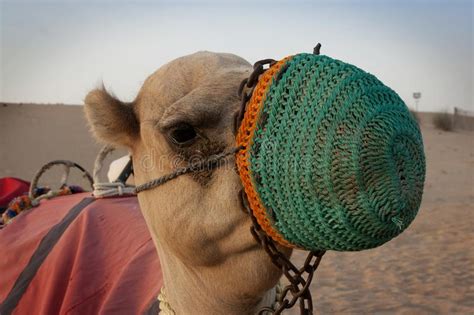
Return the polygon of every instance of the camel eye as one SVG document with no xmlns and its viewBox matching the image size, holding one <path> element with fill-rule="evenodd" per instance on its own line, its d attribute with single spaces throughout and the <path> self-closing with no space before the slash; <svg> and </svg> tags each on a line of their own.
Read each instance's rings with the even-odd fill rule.
<svg viewBox="0 0 474 315">
<path fill-rule="evenodd" d="M 169 131 L 169 137 L 174 144 L 181 146 L 190 144 L 196 139 L 197 135 L 195 128 L 190 125 L 186 123 L 181 123 Z"/>
</svg>

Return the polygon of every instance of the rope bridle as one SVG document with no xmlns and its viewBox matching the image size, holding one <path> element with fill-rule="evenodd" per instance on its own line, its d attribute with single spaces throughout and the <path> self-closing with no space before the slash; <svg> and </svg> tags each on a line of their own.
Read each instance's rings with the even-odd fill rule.
<svg viewBox="0 0 474 315">
<path fill-rule="evenodd" d="M 312 281 L 314 273 L 318 267 L 325 251 L 310 251 L 302 267 L 298 268 L 279 250 L 273 239 L 264 232 L 259 225 L 250 208 L 247 196 L 242 189 L 239 196 L 245 211 L 250 217 L 252 221 L 252 225 L 250 231 L 256 240 L 271 258 L 272 263 L 282 271 L 289 284 L 284 287 L 279 295 L 275 304 L 273 307 L 264 307 L 258 311 L 258 315 L 271 314 L 281 314 L 283 310 L 291 308 L 299 301 L 300 314 L 308 315 L 313 313 L 313 305 L 310 290 L 310 285 Z M 236 147 L 212 156 L 200 161 L 192 163 L 185 167 L 177 169 L 173 172 L 135 187 L 134 193 L 139 193 L 159 186 L 182 175 L 195 172 L 214 169 L 220 166 L 222 162 L 230 156 L 238 152 L 243 147 Z M 259 78 L 267 69 L 277 62 L 272 59 L 265 59 L 256 62 L 253 67 L 253 71 L 249 77 L 243 80 L 239 87 L 238 94 L 241 100 L 240 111 L 234 116 L 234 134 L 236 134 L 245 113 L 247 104 L 251 97 Z M 317 44 L 313 51 L 314 54 L 319 54 L 321 45 Z M 248 92 L 244 91 L 246 87 Z"/>
<path fill-rule="evenodd" d="M 204 170 L 209 170 L 213 169 L 217 167 L 229 156 L 233 155 L 243 148 L 237 147 L 230 150 L 222 152 L 218 154 L 212 155 L 206 159 L 194 162 L 185 167 L 179 168 L 174 171 L 173 172 L 135 187 L 135 193 L 137 193 L 154 188 L 163 184 L 179 176 L 190 173 L 197 172 Z"/>
</svg>

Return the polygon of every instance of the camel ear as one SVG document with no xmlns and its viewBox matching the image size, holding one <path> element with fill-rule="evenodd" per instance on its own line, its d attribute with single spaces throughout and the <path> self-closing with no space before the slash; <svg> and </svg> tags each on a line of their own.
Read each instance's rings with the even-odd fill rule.
<svg viewBox="0 0 474 315">
<path fill-rule="evenodd" d="M 134 112 L 133 103 L 128 103 L 122 102 L 110 94 L 103 87 L 100 89 L 96 89 L 89 92 L 85 99 L 85 114 L 94 135 L 98 140 L 115 145 L 131 147 L 139 134 L 139 126 L 138 121 Z"/>
</svg>

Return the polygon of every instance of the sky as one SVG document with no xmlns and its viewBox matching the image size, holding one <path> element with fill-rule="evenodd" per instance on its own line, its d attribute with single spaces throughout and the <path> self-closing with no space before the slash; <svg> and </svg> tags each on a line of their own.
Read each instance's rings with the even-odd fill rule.
<svg viewBox="0 0 474 315">
<path fill-rule="evenodd" d="M 454 107 L 474 111 L 473 1 L 405 1 L 372 0 L 352 1 L 256 1 L 91 1 L 44 1 L 0 0 L 0 102 L 66 103 L 80 105 L 88 91 L 102 83 L 124 102 L 133 100 L 146 77 L 162 65 L 178 57 L 202 50 L 234 53 L 252 62 L 266 58 L 280 59 L 288 55 L 310 51 L 319 41 L 322 45 L 321 53 L 355 65 L 375 75 L 399 94 L 410 107 L 414 108 L 413 92 L 421 92 L 419 111 L 452 111 Z"/>
</svg>

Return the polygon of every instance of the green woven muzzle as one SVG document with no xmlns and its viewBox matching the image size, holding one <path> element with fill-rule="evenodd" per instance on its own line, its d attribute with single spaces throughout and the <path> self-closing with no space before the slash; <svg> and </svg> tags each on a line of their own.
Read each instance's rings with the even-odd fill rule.
<svg viewBox="0 0 474 315">
<path fill-rule="evenodd" d="M 324 56 L 309 54 L 300 54 L 287 59 L 266 86 L 260 101 L 256 100 L 257 87 L 248 106 L 258 106 L 258 114 L 254 126 L 249 122 L 251 113 L 247 112 L 241 125 L 237 139 L 240 145 L 247 134 L 246 150 L 237 161 L 241 177 L 248 176 L 251 184 L 243 184 L 248 195 L 255 195 L 257 199 L 250 202 L 260 224 L 266 219 L 271 225 L 263 230 L 276 234 L 292 245 L 309 250 L 329 250 L 352 251 L 376 247 L 399 235 L 414 219 L 420 206 L 425 176 L 425 161 L 422 138 L 418 125 L 404 103 L 395 92 L 383 84 L 374 76 L 352 65 Z M 266 217 L 260 217 L 254 202 L 259 202 Z"/>
</svg>

